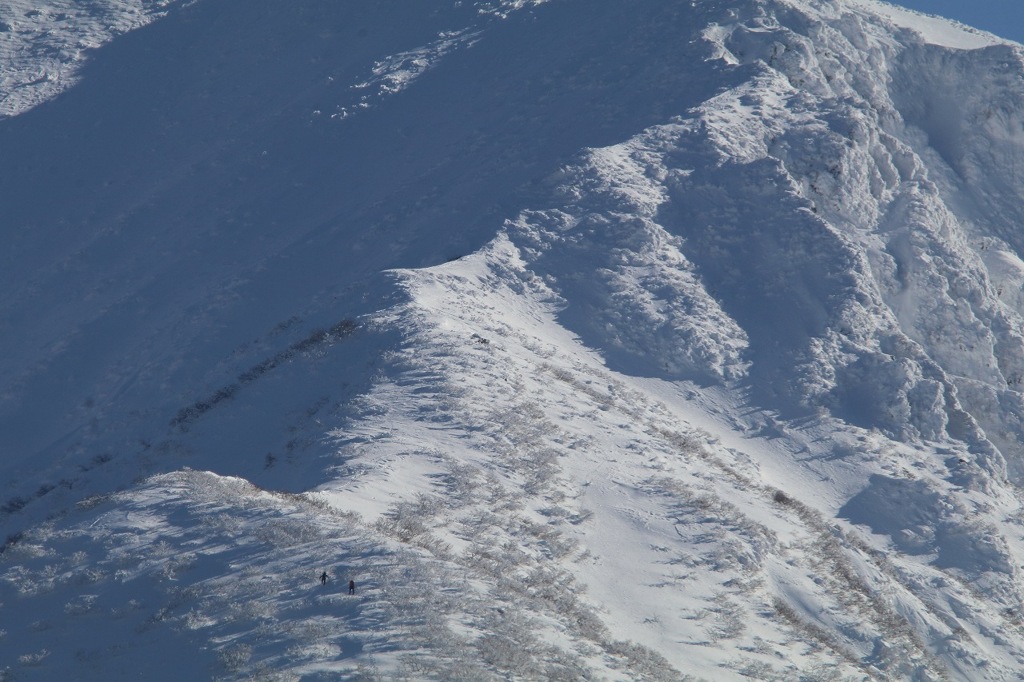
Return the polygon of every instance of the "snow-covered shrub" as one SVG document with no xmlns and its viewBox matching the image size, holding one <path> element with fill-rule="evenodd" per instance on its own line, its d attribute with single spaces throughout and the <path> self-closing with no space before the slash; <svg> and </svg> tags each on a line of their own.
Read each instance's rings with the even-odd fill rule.
<svg viewBox="0 0 1024 682">
<path fill-rule="evenodd" d="M 287 518 L 278 518 L 269 520 L 259 526 L 255 534 L 260 540 L 278 548 L 288 548 L 319 540 L 323 537 L 319 530 L 314 524 Z"/>
<path fill-rule="evenodd" d="M 709 634 L 713 642 L 737 638 L 745 631 L 744 614 L 738 604 L 724 593 L 720 593 L 713 598 L 714 606 L 707 609 L 714 615 L 713 623 L 710 629 Z"/>
<path fill-rule="evenodd" d="M 412 505 L 398 505 L 375 522 L 375 528 L 380 532 L 404 542 L 410 542 L 415 538 L 428 532 L 428 527 L 421 517 L 410 511 Z"/>
<path fill-rule="evenodd" d="M 680 678 L 680 673 L 660 653 L 632 642 L 617 640 L 608 644 L 608 650 L 614 655 L 621 656 L 627 660 L 627 667 L 635 679 L 657 682 L 673 682 L 684 678 Z"/>
<path fill-rule="evenodd" d="M 511 638 L 498 633 L 491 632 L 481 637 L 475 642 L 475 646 L 483 662 L 500 670 L 516 671 L 521 675 L 527 673 L 534 664 L 531 654 L 528 648 L 524 646 L 523 638 Z"/>
<path fill-rule="evenodd" d="M 81 595 L 80 597 L 65 604 L 64 610 L 67 615 L 81 615 L 89 612 L 94 609 L 99 595 Z"/>
<path fill-rule="evenodd" d="M 101 568 L 93 566 L 88 566 L 73 570 L 67 580 L 68 582 L 79 586 L 93 584 L 102 580 L 106 574 Z"/>
<path fill-rule="evenodd" d="M 232 672 L 238 672 L 249 662 L 252 656 L 252 646 L 243 643 L 230 646 L 218 652 L 218 659 L 227 671 Z"/>
<path fill-rule="evenodd" d="M 116 619 L 123 618 L 144 608 L 144 604 L 137 599 L 132 598 L 122 606 L 116 607 L 111 609 L 111 616 Z"/>
<path fill-rule="evenodd" d="M 378 667 L 372 662 L 361 661 L 358 664 L 354 673 L 353 682 L 385 682 L 385 679 Z"/>
<path fill-rule="evenodd" d="M 810 640 L 815 642 L 836 653 L 855 665 L 859 666 L 860 660 L 854 653 L 843 647 L 833 634 L 824 628 L 801 617 L 792 606 L 780 598 L 774 597 L 772 603 L 774 610 L 779 617 L 802 634 L 808 636 Z"/>
<path fill-rule="evenodd" d="M 51 652 L 44 648 L 37 652 L 22 655 L 18 657 L 18 661 L 24 666 L 33 666 L 40 665 L 46 658 L 50 656 Z"/>
</svg>

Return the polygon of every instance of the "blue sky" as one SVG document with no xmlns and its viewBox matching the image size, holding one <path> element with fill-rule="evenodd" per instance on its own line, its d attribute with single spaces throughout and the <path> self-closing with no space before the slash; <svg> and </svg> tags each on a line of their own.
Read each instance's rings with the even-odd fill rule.
<svg viewBox="0 0 1024 682">
<path fill-rule="evenodd" d="M 965 23 L 1020 42 L 1024 42 L 1024 0 L 889 0 L 890 2 L 917 10 L 949 17 Z"/>
</svg>

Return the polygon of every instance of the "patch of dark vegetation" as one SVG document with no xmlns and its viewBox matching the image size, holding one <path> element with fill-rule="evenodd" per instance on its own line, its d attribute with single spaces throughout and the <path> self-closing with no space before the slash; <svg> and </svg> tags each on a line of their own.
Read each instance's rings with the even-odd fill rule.
<svg viewBox="0 0 1024 682">
<path fill-rule="evenodd" d="M 21 531 L 8 535 L 4 542 L 0 547 L 0 554 L 4 553 L 8 548 L 14 546 L 23 539 L 24 535 Z"/>
<path fill-rule="evenodd" d="M 232 385 L 220 388 L 216 392 L 206 399 L 197 401 L 191 405 L 180 410 L 172 421 L 172 425 L 181 425 L 186 424 L 201 416 L 212 409 L 218 404 L 233 397 L 237 392 L 240 387 L 237 383 Z"/>
<path fill-rule="evenodd" d="M 0 512 L 7 514 L 12 514 L 17 512 L 24 508 L 31 500 L 28 498 L 20 496 L 16 496 L 9 499 L 2 505 L 0 505 Z"/>
<path fill-rule="evenodd" d="M 186 429 L 189 424 L 221 403 L 234 397 L 242 387 L 257 380 L 282 364 L 301 354 L 308 353 L 316 349 L 336 342 L 354 333 L 358 328 L 358 324 L 353 319 L 345 319 L 328 328 L 317 328 L 304 338 L 292 344 L 284 350 L 246 370 L 239 375 L 237 382 L 221 388 L 205 399 L 197 401 L 189 406 L 182 408 L 170 422 L 171 426 Z"/>
<path fill-rule="evenodd" d="M 288 319 L 277 324 L 272 330 L 271 334 L 276 335 L 282 333 L 302 321 L 300 317 L 294 315 Z"/>
<path fill-rule="evenodd" d="M 112 461 L 113 457 L 110 453 L 100 453 L 93 457 L 88 464 L 80 464 L 78 467 L 80 471 L 85 472 L 89 471 L 99 466 L 102 466 Z"/>
<path fill-rule="evenodd" d="M 278 357 L 276 356 L 260 363 L 239 375 L 240 382 L 244 384 L 254 381 L 278 365 L 275 361 Z"/>
</svg>

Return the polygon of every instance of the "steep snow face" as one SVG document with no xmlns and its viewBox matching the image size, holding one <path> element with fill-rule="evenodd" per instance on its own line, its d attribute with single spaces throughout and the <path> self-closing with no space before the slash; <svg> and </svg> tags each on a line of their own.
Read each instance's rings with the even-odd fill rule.
<svg viewBox="0 0 1024 682">
<path fill-rule="evenodd" d="M 766 373 L 764 383 L 793 387 L 796 401 L 826 406 L 852 421 L 910 437 L 938 438 L 951 429 L 956 437 L 981 442 L 972 419 L 994 428 L 988 404 L 1015 401 L 1022 361 L 1021 312 L 1005 304 L 985 265 L 984 251 L 1000 247 L 1020 208 L 1008 199 L 1008 187 L 1019 181 L 1014 161 L 1020 156 L 1010 113 L 1020 95 L 1020 53 L 1005 45 L 967 51 L 935 45 L 928 30 L 894 35 L 850 8 L 838 4 L 827 11 L 759 16 L 708 32 L 721 58 L 761 69 L 750 85 L 726 93 L 702 107 L 700 121 L 725 166 L 738 163 L 762 197 L 745 188 L 700 208 L 700 173 L 687 172 L 679 196 L 682 235 L 721 240 L 715 258 L 688 253 L 708 279 L 732 259 L 772 270 L 745 291 L 740 276 L 713 282 L 717 289 L 743 293 L 733 303 L 734 315 L 755 315 L 742 325 L 748 334 L 807 334 L 752 345 L 753 353 L 777 343 L 791 356 L 777 368 L 787 377 Z M 798 316 L 788 324 L 774 325 L 774 318 L 754 321 L 773 309 Z M 998 472 L 1000 458 L 981 453 L 984 468 Z M 778 187 L 777 198 L 764 199 L 765 187 Z M 993 170 L 998 181 L 978 183 Z"/>
<path fill-rule="evenodd" d="M 658 222 L 658 210 L 668 200 L 664 181 L 670 170 L 665 166 L 664 149 L 679 132 L 667 126 L 626 144 L 590 151 L 579 166 L 569 167 L 546 180 L 555 187 L 556 208 L 525 212 L 508 226 L 510 236 L 526 251 L 531 270 L 550 280 L 566 305 L 560 316 L 566 326 L 581 333 L 584 342 L 602 349 L 609 365 L 625 373 L 718 382 L 741 378 L 746 370 L 747 335 L 704 288 L 694 266 L 683 253 L 684 243 Z"/>
<path fill-rule="evenodd" d="M 0 33 L 9 116 L 0 122 L 0 181 L 7 244 L 0 276 L 0 436 L 2 484 L 0 582 L 0 679 L 109 678 L 151 660 L 188 660 L 186 674 L 245 679 L 818 679 L 1011 680 L 1024 665 L 1020 440 L 1024 437 L 1024 244 L 1019 237 L 1024 66 L 1019 49 L 966 29 L 864 0 L 711 2 L 522 2 L 297 3 L 203 0 L 187 3 L 94 3 L 85 18 L 26 10 L 56 41 L 107 40 L 118 31 L 167 14 L 98 48 L 74 87 L 48 102 L 10 40 L 44 50 L 27 28 Z M 112 626 L 125 643 L 98 642 L 96 623 Z M 337 589 L 353 576 L 358 595 Z"/>
</svg>

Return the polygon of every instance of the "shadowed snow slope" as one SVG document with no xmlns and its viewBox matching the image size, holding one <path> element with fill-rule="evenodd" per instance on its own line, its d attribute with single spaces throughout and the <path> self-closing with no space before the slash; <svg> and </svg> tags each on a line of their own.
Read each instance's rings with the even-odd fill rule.
<svg viewBox="0 0 1024 682">
<path fill-rule="evenodd" d="M 221 679 L 596 680 L 1015 680 L 1024 668 L 1024 518 L 1017 493 L 1024 482 L 1024 208 L 1024 51 L 983 33 L 867 0 L 347 2 L 241 0 L 14 2 L 0 7 L 0 505 L 0 680 Z"/>
</svg>

